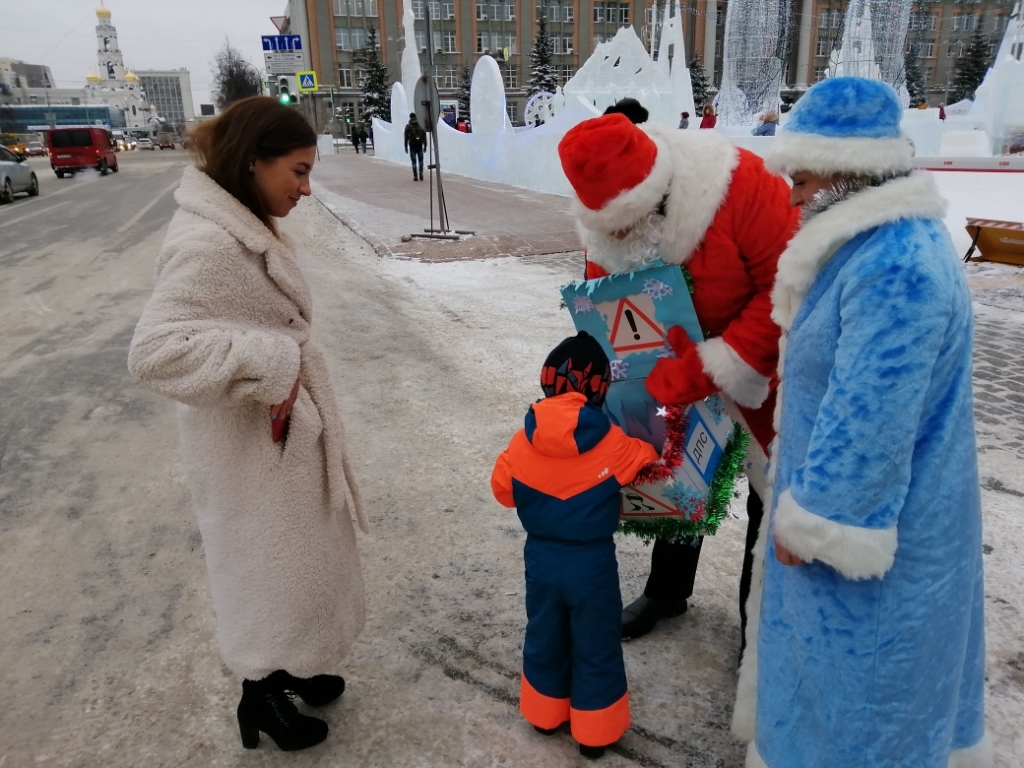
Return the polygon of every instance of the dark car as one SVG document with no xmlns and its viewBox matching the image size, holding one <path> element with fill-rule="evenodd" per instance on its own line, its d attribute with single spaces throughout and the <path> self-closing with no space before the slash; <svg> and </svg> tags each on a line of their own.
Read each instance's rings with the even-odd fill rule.
<svg viewBox="0 0 1024 768">
<path fill-rule="evenodd" d="M 28 143 L 26 153 L 29 156 L 44 156 L 47 154 L 44 145 L 40 142 L 33 141 Z"/>
</svg>

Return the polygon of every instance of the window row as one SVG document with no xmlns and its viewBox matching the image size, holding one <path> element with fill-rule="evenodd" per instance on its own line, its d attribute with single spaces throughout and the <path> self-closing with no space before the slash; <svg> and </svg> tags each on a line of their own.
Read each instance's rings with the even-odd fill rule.
<svg viewBox="0 0 1024 768">
<path fill-rule="evenodd" d="M 476 52 L 478 53 L 503 51 L 507 47 L 509 55 L 518 54 L 516 35 L 497 32 L 482 32 L 477 34 L 476 43 Z"/>
<path fill-rule="evenodd" d="M 843 12 L 838 9 L 824 9 L 819 12 L 819 29 L 826 29 L 828 28 L 837 29 L 841 27 L 843 22 Z"/>
<path fill-rule="evenodd" d="M 593 22 L 603 22 L 616 23 L 625 25 L 630 23 L 630 6 L 627 4 L 613 3 L 595 3 L 593 11 Z"/>
<path fill-rule="evenodd" d="M 936 31 L 938 22 L 938 13 L 915 13 L 910 16 L 908 29 L 912 31 Z"/>
<path fill-rule="evenodd" d="M 457 45 L 457 36 L 455 30 L 446 30 L 444 31 L 433 31 L 432 36 L 433 47 L 435 52 L 452 53 L 456 53 L 460 51 Z M 416 40 L 416 46 L 419 51 L 425 51 L 427 46 L 426 30 L 416 30 L 415 34 Z"/>
<path fill-rule="evenodd" d="M 476 20 L 481 21 L 491 20 L 500 21 L 511 21 L 516 19 L 515 5 L 511 4 L 496 4 L 476 3 L 475 7 L 476 11 Z"/>
<path fill-rule="evenodd" d="M 377 0 L 334 0 L 334 15 L 339 16 L 355 16 L 378 17 L 378 4 Z"/>
<path fill-rule="evenodd" d="M 356 50 L 364 48 L 366 44 L 368 30 L 365 28 L 339 28 L 335 27 L 336 48 L 343 50 Z M 378 36 L 376 47 L 378 50 L 380 47 Z"/>
<path fill-rule="evenodd" d="M 361 68 L 341 68 L 339 71 L 339 84 L 341 88 L 351 88 L 353 87 L 362 88 L 365 82 L 367 74 L 365 69 Z"/>
<path fill-rule="evenodd" d="M 553 3 L 547 6 L 541 5 L 536 6 L 537 18 L 543 13 L 549 22 L 558 23 L 565 22 L 570 23 L 574 21 L 574 8 L 572 4 L 562 5 Z"/>
</svg>

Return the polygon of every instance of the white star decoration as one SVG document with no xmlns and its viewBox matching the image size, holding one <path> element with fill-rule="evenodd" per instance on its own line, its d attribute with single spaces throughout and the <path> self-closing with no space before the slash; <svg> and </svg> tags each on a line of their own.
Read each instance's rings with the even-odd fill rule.
<svg viewBox="0 0 1024 768">
<path fill-rule="evenodd" d="M 671 477 L 664 480 L 664 483 L 665 487 L 669 488 L 673 488 L 676 482 L 674 478 Z"/>
<path fill-rule="evenodd" d="M 657 409 L 656 414 L 658 417 L 667 418 L 667 407 L 662 406 Z"/>
</svg>

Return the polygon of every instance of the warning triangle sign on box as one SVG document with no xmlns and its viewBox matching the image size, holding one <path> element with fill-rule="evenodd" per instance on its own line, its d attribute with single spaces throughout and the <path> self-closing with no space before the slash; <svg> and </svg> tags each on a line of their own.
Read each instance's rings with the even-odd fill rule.
<svg viewBox="0 0 1024 768">
<path fill-rule="evenodd" d="M 666 345 L 662 329 L 627 297 L 619 300 L 612 326 L 609 340 L 614 350 L 619 354 L 661 348 Z"/>
<path fill-rule="evenodd" d="M 628 486 L 622 489 L 622 504 L 621 513 L 623 517 L 653 517 L 678 516 L 679 512 L 673 507 L 669 506 L 657 498 L 640 490 L 634 486 Z"/>
</svg>

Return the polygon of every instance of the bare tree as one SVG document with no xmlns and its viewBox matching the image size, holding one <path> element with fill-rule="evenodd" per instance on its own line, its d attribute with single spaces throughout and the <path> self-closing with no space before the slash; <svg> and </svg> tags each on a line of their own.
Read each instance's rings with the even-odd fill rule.
<svg viewBox="0 0 1024 768">
<path fill-rule="evenodd" d="M 263 81 L 259 71 L 243 57 L 241 53 L 230 45 L 226 39 L 223 47 L 216 53 L 213 65 L 213 97 L 218 109 L 222 110 L 233 102 L 252 96 L 263 94 Z"/>
</svg>

